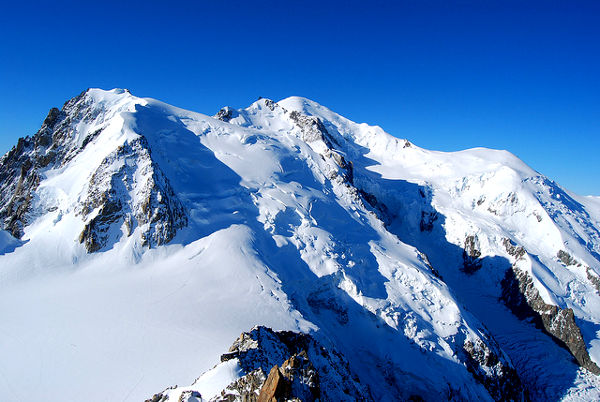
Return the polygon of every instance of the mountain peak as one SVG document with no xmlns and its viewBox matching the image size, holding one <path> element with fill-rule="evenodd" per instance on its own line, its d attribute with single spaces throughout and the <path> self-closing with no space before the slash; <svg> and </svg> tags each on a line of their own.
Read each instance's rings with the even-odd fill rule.
<svg viewBox="0 0 600 402">
<path fill-rule="evenodd" d="M 244 109 L 223 108 L 213 117 L 173 107 L 149 98 L 137 98 L 125 90 L 90 89 L 50 112 L 36 135 L 22 139 L 0 161 L 0 311 L 5 332 L 20 335 L 4 339 L 0 351 L 12 370 L 3 373 L 11 392 L 25 388 L 32 398 L 111 400 L 126 394 L 137 400 L 172 383 L 189 383 L 201 371 L 206 395 L 235 399 L 234 391 L 250 383 L 249 398 L 264 387 L 298 386 L 318 368 L 319 383 L 339 387 L 334 370 L 348 380 L 349 390 L 376 400 L 420 398 L 427 400 L 556 400 L 574 394 L 595 401 L 600 395 L 598 334 L 600 295 L 600 229 L 598 199 L 572 195 L 507 152 L 480 148 L 456 152 L 428 151 L 384 132 L 380 127 L 354 122 L 307 98 L 261 99 Z M 256 328 L 242 336 L 216 371 L 210 369 L 227 342 L 248 328 Z M 193 401 L 201 390 L 192 388 L 172 390 Z M 31 388 L 31 366 L 40 368 L 39 382 Z M 259 367 L 240 367 L 255 361 L 253 355 L 269 360 Z M 283 380 L 296 367 L 304 374 Z M 55 361 L 62 355 L 59 368 L 39 362 Z"/>
<path fill-rule="evenodd" d="M 305 114 L 309 115 L 313 115 L 315 111 L 320 110 L 327 109 L 318 103 L 314 101 L 304 97 L 296 96 L 290 96 L 279 101 L 276 103 L 284 108 L 291 111 L 296 111 Z"/>
</svg>

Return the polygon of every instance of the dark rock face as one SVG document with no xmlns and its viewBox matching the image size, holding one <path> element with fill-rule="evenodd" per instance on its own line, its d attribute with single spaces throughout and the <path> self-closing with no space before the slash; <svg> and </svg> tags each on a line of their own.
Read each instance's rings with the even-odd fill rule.
<svg viewBox="0 0 600 402">
<path fill-rule="evenodd" d="M 323 347 L 310 335 L 286 331 L 277 332 L 265 327 L 255 327 L 251 332 L 241 334 L 228 351 L 238 358 L 245 372 L 251 372 L 260 368 L 271 373 L 272 368 L 277 365 L 281 375 L 288 385 L 282 389 L 288 393 L 288 398 L 298 397 L 302 400 L 336 400 L 343 396 L 350 400 L 370 400 L 369 393 L 351 373 L 348 364 L 342 356 L 335 351 L 329 351 Z"/>
<path fill-rule="evenodd" d="M 225 107 L 221 109 L 220 109 L 214 117 L 224 122 L 228 122 L 233 118 L 237 117 L 238 113 L 233 109 L 229 107 Z"/>
<path fill-rule="evenodd" d="M 580 266 L 582 265 L 567 252 L 563 250 L 559 250 L 557 253 L 557 256 L 562 263 L 567 266 L 571 266 L 575 265 Z"/>
<path fill-rule="evenodd" d="M 94 252 L 99 250 L 106 245 L 108 238 L 108 232 L 111 225 L 122 218 L 122 205 L 120 200 L 114 198 L 114 190 L 106 194 L 102 195 L 100 202 L 98 214 L 89 221 L 85 226 L 79 237 L 79 242 L 84 244 L 88 252 Z"/>
<path fill-rule="evenodd" d="M 86 221 L 78 240 L 83 244 L 88 252 L 95 252 L 118 240 L 121 233 L 120 224 L 128 236 L 137 227 L 142 227 L 142 244 L 151 247 L 169 242 L 174 236 L 176 231 L 188 223 L 183 207 L 171 187 L 166 177 L 152 160 L 150 150 L 145 138 L 141 137 L 122 146 L 105 159 L 90 179 L 88 197 L 83 200 L 79 213 Z M 95 122 L 101 126 L 106 112 L 102 106 L 86 96 L 87 91 L 65 103 L 62 109 L 52 108 L 38 132 L 34 136 L 20 139 L 17 145 L 0 160 L 0 216 L 2 227 L 19 239 L 23 234 L 23 228 L 28 222 L 34 194 L 40 182 L 41 171 L 64 166 L 89 144 L 94 142 L 102 132 L 101 128 L 76 141 L 78 124 Z M 136 170 L 146 180 L 141 183 L 136 182 Z M 116 171 L 110 170 L 116 162 L 122 166 Z"/>
<path fill-rule="evenodd" d="M 275 365 L 271 370 L 266 380 L 260 390 L 258 398 L 258 402 L 269 402 L 273 400 L 277 401 L 288 396 L 291 392 L 288 384 L 285 380 L 282 374 L 277 365 Z"/>
<path fill-rule="evenodd" d="M 476 235 L 468 235 L 465 239 L 463 255 L 463 265 L 465 273 L 473 273 L 480 269 L 482 265 L 480 258 L 482 253 L 479 250 L 479 243 L 478 239 Z"/>
<path fill-rule="evenodd" d="M 301 139 L 308 143 L 321 140 L 326 144 L 329 149 L 333 148 L 332 142 L 333 140 L 327 131 L 321 120 L 315 116 L 308 116 L 295 111 L 289 113 L 290 119 L 301 129 Z"/>
<path fill-rule="evenodd" d="M 522 384 L 515 369 L 507 364 L 505 360 L 501 358 L 482 341 L 478 340 L 477 342 L 466 341 L 463 346 L 467 368 L 476 379 L 485 386 L 493 399 L 497 401 L 523 401 L 523 397 Z M 486 340 L 487 343 L 493 342 L 497 351 L 499 348 L 491 338 Z"/>
<path fill-rule="evenodd" d="M 28 222 L 27 214 L 30 210 L 32 197 L 40 182 L 40 170 L 47 167 L 62 165 L 67 157 L 72 151 L 73 145 L 69 143 L 68 139 L 73 130 L 72 126 L 89 115 L 82 111 L 84 92 L 77 97 L 67 102 L 62 109 L 52 108 L 45 119 L 39 131 L 32 137 L 20 138 L 16 146 L 0 159 L 0 218 L 2 222 L 2 228 L 10 232 L 13 236 L 20 238 L 23 234 L 23 228 Z"/>
<path fill-rule="evenodd" d="M 588 267 L 586 267 L 586 275 L 588 279 L 595 287 L 598 293 L 599 295 L 600 293 L 600 277 L 594 272 Z"/>
<path fill-rule="evenodd" d="M 0 205 L 2 205 L 0 212 L 0 219 L 2 219 L 2 228 L 8 231 L 15 237 L 20 238 L 23 234 L 23 227 L 27 222 L 27 213 L 30 207 L 33 192 L 39 184 L 39 174 L 37 173 L 36 160 L 31 154 L 34 148 L 33 140 L 29 138 L 21 138 L 16 146 L 0 160 Z"/>
<path fill-rule="evenodd" d="M 526 251 L 522 246 L 518 246 L 514 243 L 508 238 L 503 238 L 503 244 L 508 254 L 518 260 L 522 258 L 525 255 Z"/>
<path fill-rule="evenodd" d="M 396 216 L 390 211 L 385 203 L 379 201 L 375 195 L 362 189 L 357 188 L 357 191 L 360 196 L 360 202 L 366 206 L 370 206 L 375 214 L 385 225 L 389 225 Z"/>
<path fill-rule="evenodd" d="M 276 106 L 275 102 L 273 100 L 265 98 L 259 98 L 259 100 L 262 99 L 264 103 L 265 106 L 272 111 L 274 111 Z"/>
<path fill-rule="evenodd" d="M 569 350 L 579 365 L 596 374 L 600 374 L 600 369 L 590 358 L 579 327 L 575 321 L 573 310 L 569 308 L 563 309 L 556 306 L 546 304 L 535 287 L 532 278 L 525 272 L 519 269 L 513 264 L 501 282 L 502 292 L 501 299 L 519 319 L 532 319 L 535 325 L 549 335 L 562 347 Z M 518 261 L 524 257 L 526 253 L 524 248 L 513 243 L 507 238 L 503 238 L 503 244 L 508 253 Z M 566 265 L 574 265 L 578 263 L 568 253 L 561 250 L 557 254 L 558 258 Z M 588 280 L 591 275 L 588 268 Z"/>
<path fill-rule="evenodd" d="M 434 222 L 438 219 L 438 215 L 437 211 L 421 211 L 421 219 L 419 225 L 421 233 L 422 232 L 430 232 L 433 230 L 434 226 Z"/>
<path fill-rule="evenodd" d="M 222 392 L 220 396 L 212 399 L 212 401 L 234 402 L 238 401 L 249 402 L 254 402 L 258 401 L 261 392 L 267 379 L 263 370 L 260 368 L 249 373 L 228 385 Z"/>
<path fill-rule="evenodd" d="M 347 186 L 353 186 L 354 182 L 354 168 L 352 162 L 347 160 L 342 153 L 334 146 L 339 144 L 334 137 L 330 135 L 323 123 L 318 117 L 305 115 L 295 111 L 289 112 L 289 117 L 300 130 L 301 135 L 300 138 L 307 143 L 310 143 L 321 140 L 326 146 L 326 150 L 321 156 L 325 159 L 330 158 L 335 164 L 338 170 L 329 173 L 328 178 L 332 181 L 340 176 Z"/>
<path fill-rule="evenodd" d="M 221 356 L 222 363 L 236 358 L 244 375 L 231 383 L 210 401 L 229 402 L 238 401 L 248 402 L 279 401 L 372 401 L 369 390 L 351 373 L 347 362 L 339 353 L 325 349 L 311 335 L 287 331 L 274 331 L 268 327 L 257 326 L 249 332 L 242 333 L 226 353 Z M 182 401 L 191 402 L 200 397 L 193 385 L 186 388 L 180 399 Z M 167 400 L 169 392 L 177 387 L 172 387 L 154 396 L 146 402 L 162 402 Z"/>
<path fill-rule="evenodd" d="M 105 159 L 91 177 L 89 185 L 88 195 L 79 211 L 84 219 L 89 217 L 79 238 L 79 242 L 85 245 L 88 252 L 97 251 L 117 241 L 122 235 L 120 228 L 124 228 L 125 235 L 130 236 L 137 227 L 141 228 L 142 245 L 152 247 L 167 243 L 175 236 L 176 231 L 187 224 L 187 217 L 183 207 L 170 185 L 168 180 L 157 165 L 152 161 L 150 149 L 144 137 L 140 137 L 123 145 Z"/>
<path fill-rule="evenodd" d="M 531 318 L 536 326 L 548 334 L 561 346 L 569 350 L 579 365 L 587 369 L 596 375 L 600 374 L 600 369 L 590 358 L 580 330 L 575 321 L 573 310 L 569 308 L 562 309 L 556 306 L 546 304 L 535 287 L 532 278 L 525 272 L 514 266 L 507 271 L 501 283 L 502 289 L 501 299 L 519 319 Z"/>
<path fill-rule="evenodd" d="M 86 91 L 66 102 L 61 110 L 54 108 L 50 110 L 39 131 L 32 137 L 21 138 L 13 149 L 0 159 L 0 219 L 2 223 L 2 228 L 10 232 L 13 236 L 20 238 L 23 234 L 23 228 L 28 222 L 28 216 L 30 212 L 33 195 L 40 182 L 40 172 L 45 169 L 60 167 L 69 161 L 98 135 L 101 130 L 91 134 L 79 145 L 74 139 L 77 125 L 82 122 L 90 122 L 102 117 L 105 112 L 102 107 L 86 97 Z"/>
<path fill-rule="evenodd" d="M 183 391 L 181 396 L 177 402 L 202 402 L 203 400 L 200 393 L 196 391 Z M 168 396 L 162 393 L 154 394 L 153 397 L 145 400 L 145 402 L 164 402 L 171 401 Z"/>
<path fill-rule="evenodd" d="M 343 155 L 333 150 L 330 154 L 333 159 L 338 167 L 340 168 L 343 173 L 343 178 L 345 182 L 351 185 L 353 184 L 354 180 L 353 164 L 345 159 Z"/>
<path fill-rule="evenodd" d="M 324 288 L 318 289 L 310 293 L 307 298 L 307 302 L 313 312 L 318 314 L 324 311 L 329 312 L 334 319 L 343 325 L 348 324 L 349 320 L 347 309 L 343 306 L 336 302 L 335 298 L 331 296 L 330 290 L 325 287 Z"/>
<path fill-rule="evenodd" d="M 308 359 L 305 350 L 292 356 L 279 367 L 276 365 L 271 369 L 268 376 L 260 390 L 258 397 L 258 402 L 265 402 L 283 400 L 314 401 L 318 400 L 320 392 L 318 376 L 315 369 Z"/>
<path fill-rule="evenodd" d="M 168 399 L 169 398 L 162 393 L 157 393 L 159 394 L 154 394 L 152 398 L 149 398 L 144 401 L 146 402 L 166 402 Z"/>
</svg>

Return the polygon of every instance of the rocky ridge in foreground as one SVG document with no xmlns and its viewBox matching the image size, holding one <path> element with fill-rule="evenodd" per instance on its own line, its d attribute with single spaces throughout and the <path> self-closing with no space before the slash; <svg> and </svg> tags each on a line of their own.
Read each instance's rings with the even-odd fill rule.
<svg viewBox="0 0 600 402">
<path fill-rule="evenodd" d="M 257 326 L 250 331 L 241 334 L 226 353 L 221 356 L 221 363 L 198 378 L 190 387 L 171 387 L 147 400 L 145 402 L 164 402 L 168 401 L 189 402 L 201 401 L 222 402 L 266 402 L 275 400 L 298 401 L 369 401 L 373 400 L 367 387 L 361 384 L 357 376 L 352 374 L 344 357 L 337 352 L 328 350 L 317 342 L 311 335 L 286 331 L 274 331 L 268 327 Z"/>
<path fill-rule="evenodd" d="M 569 193 L 507 152 L 481 149 L 449 153 L 430 151 L 386 134 L 381 128 L 353 122 L 308 99 L 293 97 L 276 102 L 261 98 L 245 109 L 224 108 L 213 117 L 176 108 L 153 99 L 135 97 L 125 90 L 106 91 L 91 89 L 49 113 L 38 133 L 20 141 L 0 162 L 0 313 L 6 333 L 20 334 L 0 344 L 0 353 L 11 366 L 4 383 L 17 385 L 1 390 L 3 394 L 29 388 L 25 382 L 29 367 L 40 367 L 39 385 L 30 391 L 38 399 L 56 395 L 74 401 L 82 394 L 95 401 L 144 398 L 172 383 L 190 383 L 196 373 L 205 372 L 192 386 L 167 389 L 154 398 L 224 400 L 271 398 L 337 400 L 525 400 L 598 399 L 600 395 L 598 332 L 600 304 L 600 200 Z M 209 370 L 228 340 L 257 324 L 264 325 L 242 335 L 218 365 Z M 42 345 L 30 328 L 32 319 L 47 334 Z M 41 363 L 59 354 L 64 358 L 51 370 Z M 65 343 L 77 348 L 77 354 L 64 354 Z M 90 374 L 73 384 L 73 372 Z M 112 387 L 98 390 L 100 379 Z"/>
</svg>

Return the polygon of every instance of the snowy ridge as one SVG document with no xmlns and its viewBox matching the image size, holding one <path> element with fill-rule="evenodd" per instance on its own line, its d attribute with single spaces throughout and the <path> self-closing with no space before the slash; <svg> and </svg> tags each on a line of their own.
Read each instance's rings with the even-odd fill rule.
<svg viewBox="0 0 600 402">
<path fill-rule="evenodd" d="M 245 109 L 224 108 L 213 117 L 176 108 L 152 99 L 138 99 L 125 90 L 106 91 L 91 89 L 51 113 L 36 136 L 26 139 L 1 159 L 3 230 L 0 239 L 0 309 L 8 337 L 1 350 L 13 367 L 0 367 L 6 381 L 0 385 L 13 400 L 23 399 L 18 390 L 32 387 L 25 370 L 34 365 L 41 374 L 32 392 L 73 401 L 83 392 L 92 400 L 143 398 L 176 383 L 191 383 L 194 377 L 210 368 L 228 342 L 246 329 L 262 324 L 277 330 L 308 332 L 326 348 L 336 347 L 376 401 L 417 396 L 427 399 L 522 400 L 526 391 L 533 400 L 556 400 L 574 395 L 596 398 L 599 394 L 594 373 L 600 360 L 597 331 L 600 320 L 600 237 L 597 198 L 572 195 L 505 151 L 476 149 L 453 153 L 427 151 L 372 126 L 354 123 L 310 100 L 294 97 L 277 102 L 262 98 Z M 27 333 L 28 321 L 42 309 L 45 317 L 39 325 L 45 335 L 14 338 L 12 334 Z M 98 377 L 111 386 L 105 391 L 93 387 Z M 69 381 L 74 373 L 86 373 L 75 387 Z M 39 353 L 22 353 L 25 344 L 39 348 Z"/>
<path fill-rule="evenodd" d="M 369 391 L 349 371 L 348 364 L 338 352 L 327 350 L 309 335 L 286 331 L 275 332 L 268 328 L 257 326 L 249 332 L 242 333 L 225 354 L 221 355 L 221 362 L 195 380 L 191 386 L 181 387 L 171 387 L 147 400 L 157 402 L 172 400 L 189 402 L 193 401 L 266 400 L 277 399 L 311 401 L 317 400 L 328 401 L 349 401 L 370 400 Z"/>
</svg>

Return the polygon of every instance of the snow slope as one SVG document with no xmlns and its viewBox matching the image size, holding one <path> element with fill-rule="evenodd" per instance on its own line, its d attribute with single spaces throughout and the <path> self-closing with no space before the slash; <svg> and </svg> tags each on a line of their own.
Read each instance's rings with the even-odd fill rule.
<svg viewBox="0 0 600 402">
<path fill-rule="evenodd" d="M 572 195 L 507 152 L 479 149 L 450 153 L 428 151 L 387 134 L 380 128 L 352 122 L 309 100 L 293 96 L 276 103 L 264 98 L 241 110 L 226 108 L 213 117 L 184 110 L 150 99 L 137 98 L 125 90 L 106 91 L 91 89 L 50 115 L 35 138 L 23 141 L 0 161 L 4 197 L 1 211 L 6 231 L 0 232 L 0 301 L 1 333 L 0 391 L 4 400 L 131 400 L 141 400 L 172 384 L 186 384 L 211 367 L 236 335 L 257 325 L 312 333 L 321 343 L 340 351 L 377 401 L 420 396 L 430 401 L 445 398 L 488 400 L 522 397 L 521 383 L 533 399 L 598 398 L 597 377 L 575 363 L 570 351 L 527 319 L 522 320 L 501 301 L 507 272 L 526 273 L 543 306 L 554 306 L 560 312 L 571 308 L 592 363 L 600 363 L 598 344 L 600 248 L 597 199 Z M 523 247 L 523 255 L 514 256 L 507 245 Z"/>
<path fill-rule="evenodd" d="M 592 359 L 600 362 L 597 346 L 600 307 L 599 288 L 592 278 L 600 271 L 600 237 L 596 198 L 573 195 L 533 170 L 509 152 L 481 148 L 449 153 L 424 150 L 406 141 L 389 136 L 377 127 L 354 123 L 309 100 L 298 98 L 289 98 L 280 102 L 283 107 L 316 116 L 330 123 L 327 130 L 347 140 L 341 148 L 354 161 L 356 186 L 373 193 L 386 208 L 389 230 L 426 253 L 460 300 L 483 321 L 509 353 L 523 377 L 530 378 L 532 393 L 542 399 L 555 399 L 564 394 L 569 395 L 571 377 L 584 376 L 575 367 L 569 370 L 573 373 L 565 376 L 565 366 L 571 365 L 570 356 L 558 360 L 546 351 L 554 346 L 552 342 L 535 352 L 543 362 L 543 371 L 551 374 L 547 382 L 540 380 L 540 371 L 530 367 L 533 346 L 538 343 L 539 334 L 521 334 L 521 323 L 498 308 L 497 298 L 501 296 L 500 284 L 507 266 L 515 262 L 506 249 L 504 238 L 524 248 L 528 254 L 518 265 L 530 274 L 534 284 L 545 303 L 573 309 Z M 484 268 L 472 275 L 465 275 L 462 271 L 467 237 L 474 238 L 480 261 Z M 433 216 L 437 225 L 430 231 L 422 229 L 423 217 Z M 572 256 L 577 263 L 567 264 L 558 257 L 561 250 Z M 566 383 L 561 385 L 559 374 Z"/>
</svg>

